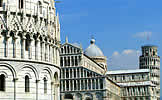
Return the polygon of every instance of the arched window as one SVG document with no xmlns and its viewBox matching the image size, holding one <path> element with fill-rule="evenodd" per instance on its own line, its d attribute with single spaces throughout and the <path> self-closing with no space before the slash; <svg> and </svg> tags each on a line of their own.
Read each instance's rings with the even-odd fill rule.
<svg viewBox="0 0 162 100">
<path fill-rule="evenodd" d="M 21 10 L 24 6 L 24 0 L 19 0 L 19 7 Z"/>
<path fill-rule="evenodd" d="M 29 76 L 26 75 L 25 78 L 25 92 L 30 92 L 30 83 Z"/>
<path fill-rule="evenodd" d="M 3 0 L 0 0 L 0 7 L 4 6 L 3 5 Z"/>
<path fill-rule="evenodd" d="M 47 93 L 47 79 L 46 78 L 42 79 L 44 80 L 44 93 Z"/>
<path fill-rule="evenodd" d="M 39 10 L 40 14 L 42 14 L 42 3 L 40 1 L 38 2 Z"/>
<path fill-rule="evenodd" d="M 0 91 L 5 91 L 5 75 L 1 74 L 3 75 L 0 75 Z"/>
</svg>

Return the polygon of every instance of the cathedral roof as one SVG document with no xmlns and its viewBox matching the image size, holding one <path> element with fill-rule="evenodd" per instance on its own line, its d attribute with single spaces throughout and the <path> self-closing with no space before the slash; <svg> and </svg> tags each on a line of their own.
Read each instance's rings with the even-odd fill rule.
<svg viewBox="0 0 162 100">
<path fill-rule="evenodd" d="M 147 86 L 145 85 L 150 86 L 155 86 L 154 83 L 153 85 L 151 81 L 144 81 L 142 82 L 135 82 L 121 83 L 116 83 L 120 86 L 126 87 L 131 86 Z"/>
<path fill-rule="evenodd" d="M 84 54 L 90 57 L 103 57 L 104 55 L 100 48 L 96 45 L 95 44 L 95 40 L 93 39 L 91 39 L 91 42 L 89 43 L 91 43 L 89 47 L 85 50 Z"/>
<path fill-rule="evenodd" d="M 147 73 L 148 72 L 149 74 L 150 70 L 148 69 L 135 69 L 131 70 L 116 70 L 112 71 L 108 71 L 105 73 L 110 75 L 111 73 L 111 75 L 114 74 L 126 74 L 139 73 Z"/>
</svg>

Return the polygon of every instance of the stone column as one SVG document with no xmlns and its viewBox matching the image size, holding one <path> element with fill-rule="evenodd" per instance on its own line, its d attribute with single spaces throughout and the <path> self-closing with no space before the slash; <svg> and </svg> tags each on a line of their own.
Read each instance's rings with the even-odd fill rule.
<svg viewBox="0 0 162 100">
<path fill-rule="evenodd" d="M 52 56 L 51 49 L 51 43 L 49 41 L 49 50 L 48 57 L 50 63 L 51 61 Z"/>
<path fill-rule="evenodd" d="M 46 41 L 42 40 L 42 60 L 45 61 L 45 42 Z"/>
<path fill-rule="evenodd" d="M 5 43 L 6 47 L 5 48 L 5 57 L 8 57 L 8 50 L 9 52 L 8 44 L 8 40 L 10 36 L 8 34 L 5 38 L 6 45 Z"/>
<path fill-rule="evenodd" d="M 91 85 L 91 91 L 93 88 L 93 83 L 92 79 L 90 79 Z"/>
<path fill-rule="evenodd" d="M 64 68 L 65 74 L 65 79 L 67 78 L 66 75 L 67 77 L 66 72 L 66 68 Z"/>
<path fill-rule="evenodd" d="M 96 91 L 96 79 L 94 79 L 94 88 Z"/>
<path fill-rule="evenodd" d="M 135 86 L 134 90 L 135 88 L 134 95 L 137 96 L 137 90 Z"/>
<path fill-rule="evenodd" d="M 74 80 L 76 81 L 76 90 L 78 90 L 78 80 Z"/>
<path fill-rule="evenodd" d="M 36 100 L 39 100 L 39 91 L 38 93 L 39 89 L 39 81 L 41 80 L 36 80 Z"/>
<path fill-rule="evenodd" d="M 87 78 L 86 82 L 87 80 L 87 85 L 86 83 L 87 87 L 87 91 L 89 88 L 89 82 Z"/>
<path fill-rule="evenodd" d="M 13 79 L 14 83 L 14 100 L 16 100 L 16 92 L 17 94 L 16 90 L 17 88 L 16 83 L 18 79 L 19 78 L 15 78 Z"/>
<path fill-rule="evenodd" d="M 55 56 L 56 60 L 56 64 L 58 65 L 58 64 L 59 60 L 58 62 L 59 58 L 58 48 L 56 48 L 56 58 Z"/>
<path fill-rule="evenodd" d="M 81 68 L 79 68 L 80 79 L 82 77 L 81 70 Z"/>
<path fill-rule="evenodd" d="M 65 82 L 65 91 L 67 91 L 66 85 L 67 87 L 66 79 Z"/>
<path fill-rule="evenodd" d="M 145 89 L 146 97 L 148 94 L 148 88 L 146 86 Z"/>
<path fill-rule="evenodd" d="M 81 87 L 82 83 L 81 85 L 81 80 L 79 80 L 80 82 L 80 92 L 82 89 L 82 85 Z"/>
<path fill-rule="evenodd" d="M 84 68 L 82 72 L 83 72 L 83 79 L 85 76 L 84 72 L 85 74 Z"/>
<path fill-rule="evenodd" d="M 34 58 L 35 49 L 33 48 L 35 47 L 34 43 L 34 39 L 32 38 L 31 37 L 30 44 L 29 49 L 30 47 L 29 53 L 29 57 L 30 59 Z"/>
<path fill-rule="evenodd" d="M 83 88 L 84 86 L 83 90 L 85 90 L 85 85 L 86 87 L 85 80 L 84 78 L 83 83 Z"/>
<path fill-rule="evenodd" d="M 134 96 L 134 92 L 133 87 L 131 88 L 132 92 L 132 96 Z"/>
<path fill-rule="evenodd" d="M 72 78 L 74 78 L 74 67 L 72 70 Z"/>
<path fill-rule="evenodd" d="M 52 63 L 54 64 L 55 55 L 54 52 L 54 47 L 55 49 L 54 44 L 52 44 L 52 52 L 51 50 L 52 54 Z"/>
<path fill-rule="evenodd" d="M 40 45 L 40 40 L 38 38 L 36 41 L 35 54 L 35 59 L 38 60 L 40 59 L 40 55 L 39 57 L 40 53 L 40 48 L 41 50 Z"/>
<path fill-rule="evenodd" d="M 55 59 L 56 58 L 55 52 L 57 52 L 55 51 L 55 46 L 53 47 L 53 62 L 55 65 L 56 59 Z M 64 62 L 64 61 L 63 61 Z M 63 64 L 64 64 L 64 63 Z"/>
<path fill-rule="evenodd" d="M 45 55 L 46 53 L 45 57 L 45 60 L 48 61 L 49 61 L 49 42 L 47 42 L 46 44 L 46 48 Z"/>
<path fill-rule="evenodd" d="M 62 66 L 63 64 L 62 68 L 63 67 L 65 66 L 64 62 L 65 64 L 64 60 L 64 56 L 62 56 L 62 61 L 63 59 L 62 63 L 63 62 Z"/>
<path fill-rule="evenodd" d="M 54 54 L 53 53 L 53 47 L 54 49 L 52 42 L 51 45 L 51 55 L 52 53 L 51 58 L 51 63 L 53 63 Z"/>
<path fill-rule="evenodd" d="M 125 89 L 126 93 L 126 96 L 128 96 L 128 92 L 126 87 Z"/>
<path fill-rule="evenodd" d="M 145 95 L 144 88 L 143 86 L 142 89 L 142 95 Z"/>
<path fill-rule="evenodd" d="M 25 58 L 25 45 L 26 37 L 24 36 L 22 36 L 22 40 L 21 49 L 21 58 Z"/>
<path fill-rule="evenodd" d="M 74 90 L 74 80 L 72 80 L 73 84 L 73 92 Z"/>
<path fill-rule="evenodd" d="M 74 67 L 75 65 L 76 67 L 75 56 L 73 56 L 74 63 Z"/>
<path fill-rule="evenodd" d="M 98 79 L 98 89 L 100 89 L 100 79 Z"/>
<path fill-rule="evenodd" d="M 17 41 L 16 41 L 18 37 L 16 36 L 12 39 L 14 39 L 14 46 L 13 50 L 14 48 L 13 53 L 13 58 L 16 58 L 16 51 L 17 47 L 16 49 L 17 45 Z"/>
<path fill-rule="evenodd" d="M 133 96 L 133 90 L 131 86 L 130 90 L 131 92 L 131 96 Z"/>
</svg>

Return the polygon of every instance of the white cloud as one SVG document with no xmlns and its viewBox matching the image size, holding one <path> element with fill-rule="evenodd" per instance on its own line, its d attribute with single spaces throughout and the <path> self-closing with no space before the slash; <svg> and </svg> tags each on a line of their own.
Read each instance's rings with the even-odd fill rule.
<svg viewBox="0 0 162 100">
<path fill-rule="evenodd" d="M 112 54 L 111 58 L 108 59 L 108 69 L 110 70 L 125 69 L 137 69 L 138 67 L 138 66 L 139 61 L 138 60 L 140 55 L 140 51 L 139 50 L 127 49 L 125 50 L 124 50 L 120 53 L 117 51 L 116 51 Z"/>
<path fill-rule="evenodd" d="M 128 49 L 129 50 L 125 50 L 121 53 L 124 54 L 128 54 L 126 55 L 136 52 L 134 50 Z"/>
<path fill-rule="evenodd" d="M 119 54 L 119 52 L 115 51 L 113 54 L 113 56 L 118 56 Z"/>
<path fill-rule="evenodd" d="M 145 38 L 146 39 L 152 36 L 152 32 L 139 32 L 135 34 L 132 36 L 139 38 Z"/>
</svg>

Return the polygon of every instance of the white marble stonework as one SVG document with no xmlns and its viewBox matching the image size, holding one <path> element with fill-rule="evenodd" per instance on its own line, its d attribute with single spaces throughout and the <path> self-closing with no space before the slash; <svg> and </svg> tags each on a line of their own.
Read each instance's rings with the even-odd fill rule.
<svg viewBox="0 0 162 100">
<path fill-rule="evenodd" d="M 60 100 L 60 87 L 59 83 L 60 79 L 60 59 L 59 55 L 60 43 L 60 28 L 59 17 L 56 13 L 55 6 L 55 0 L 0 0 L 0 78 L 0 100 Z"/>
</svg>

